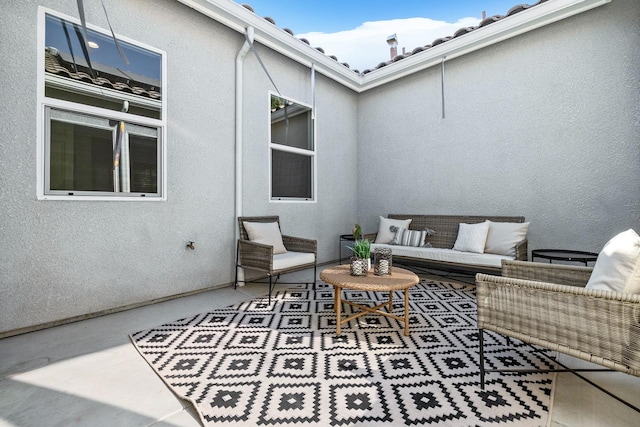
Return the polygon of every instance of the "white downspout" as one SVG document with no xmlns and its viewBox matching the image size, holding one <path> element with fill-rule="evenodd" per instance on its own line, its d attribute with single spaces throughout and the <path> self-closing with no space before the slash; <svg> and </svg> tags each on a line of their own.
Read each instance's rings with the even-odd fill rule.
<svg viewBox="0 0 640 427">
<path fill-rule="evenodd" d="M 243 164 L 242 158 L 243 148 L 243 86 L 243 63 L 246 55 L 250 49 L 254 39 L 254 28 L 250 26 L 246 28 L 246 40 L 238 53 L 236 58 L 235 79 L 235 167 L 235 220 L 234 224 L 235 234 L 235 241 L 237 242 L 240 236 L 237 222 L 237 218 L 243 215 L 242 206 L 243 184 L 242 186 Z M 244 270 L 239 268 L 238 275 L 238 283 L 244 285 Z"/>
</svg>

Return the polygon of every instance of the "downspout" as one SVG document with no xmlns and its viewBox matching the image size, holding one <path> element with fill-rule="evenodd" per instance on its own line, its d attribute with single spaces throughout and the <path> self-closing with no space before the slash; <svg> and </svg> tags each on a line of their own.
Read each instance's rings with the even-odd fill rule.
<svg viewBox="0 0 640 427">
<path fill-rule="evenodd" d="M 250 26 L 246 28 L 245 42 L 238 53 L 236 58 L 235 81 L 235 219 L 234 226 L 236 243 L 240 236 L 237 222 L 237 218 L 242 216 L 242 206 L 243 184 L 242 186 L 243 164 L 242 158 L 243 148 L 243 86 L 243 68 L 244 58 L 250 49 L 254 39 L 254 28 Z M 238 281 L 244 285 L 244 272 L 241 268 L 238 273 Z"/>
</svg>

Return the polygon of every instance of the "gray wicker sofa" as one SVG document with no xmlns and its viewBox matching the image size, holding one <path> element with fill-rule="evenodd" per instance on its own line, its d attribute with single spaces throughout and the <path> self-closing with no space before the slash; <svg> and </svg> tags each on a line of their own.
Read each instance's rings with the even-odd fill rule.
<svg viewBox="0 0 640 427">
<path fill-rule="evenodd" d="M 409 230 L 421 230 L 430 229 L 435 231 L 434 235 L 427 236 L 427 240 L 432 248 L 419 248 L 385 244 L 372 244 L 372 250 L 378 247 L 385 247 L 392 250 L 394 266 L 398 264 L 446 271 L 472 273 L 483 273 L 500 275 L 502 259 L 511 259 L 527 261 L 528 257 L 528 243 L 526 237 L 515 245 L 515 257 L 451 251 L 457 239 L 460 223 L 471 224 L 481 223 L 488 220 L 498 223 L 524 223 L 526 219 L 522 216 L 468 216 L 446 215 L 398 214 L 389 214 L 386 218 L 403 220 L 410 219 Z M 375 243 L 377 233 L 373 233 L 362 236 Z"/>
</svg>

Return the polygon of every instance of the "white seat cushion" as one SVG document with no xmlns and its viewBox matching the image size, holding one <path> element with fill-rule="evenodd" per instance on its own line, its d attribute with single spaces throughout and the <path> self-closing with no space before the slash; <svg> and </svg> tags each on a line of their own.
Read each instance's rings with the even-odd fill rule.
<svg viewBox="0 0 640 427">
<path fill-rule="evenodd" d="M 315 259 L 315 255 L 312 253 L 306 253 L 289 251 L 284 253 L 274 255 L 273 260 L 273 267 L 274 271 L 286 269 L 297 266 L 306 264 L 310 264 L 314 263 Z"/>
<path fill-rule="evenodd" d="M 392 252 L 392 256 L 403 256 L 428 260 L 482 266 L 495 267 L 500 268 L 503 259 L 515 259 L 512 257 L 501 255 L 481 253 L 463 252 L 450 249 L 403 246 L 384 244 L 372 244 L 371 247 L 372 252 L 376 248 L 389 248 Z"/>
<path fill-rule="evenodd" d="M 599 254 L 586 288 L 608 290 L 618 292 L 640 293 L 640 237 L 632 228 L 613 237 L 603 248 Z"/>
</svg>

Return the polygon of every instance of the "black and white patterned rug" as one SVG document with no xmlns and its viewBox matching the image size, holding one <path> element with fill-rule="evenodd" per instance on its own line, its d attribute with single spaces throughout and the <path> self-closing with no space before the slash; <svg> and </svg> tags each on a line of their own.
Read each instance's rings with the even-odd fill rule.
<svg viewBox="0 0 640 427">
<path fill-rule="evenodd" d="M 479 387 L 478 340 L 474 286 L 455 283 L 422 281 L 410 291 L 410 337 L 403 336 L 403 325 L 396 320 L 372 314 L 358 318 L 343 326 L 341 336 L 336 336 L 332 286 L 318 282 L 316 292 L 304 286 L 279 292 L 270 305 L 263 298 L 183 319 L 131 335 L 132 341 L 140 353 L 177 396 L 192 402 L 205 425 L 250 426 L 388 426 L 407 425 L 482 426 L 489 425 L 546 426 L 554 375 L 547 373 L 520 374 L 488 373 L 485 391 Z M 551 368 L 547 360 L 522 343 L 489 332 L 484 335 L 487 368 Z M 346 299 L 373 305 L 385 300 L 389 293 L 342 291 Z M 394 297 L 394 311 L 403 311 L 403 298 L 399 291 Z M 343 309 L 350 313 L 357 309 L 344 304 Z"/>
</svg>

